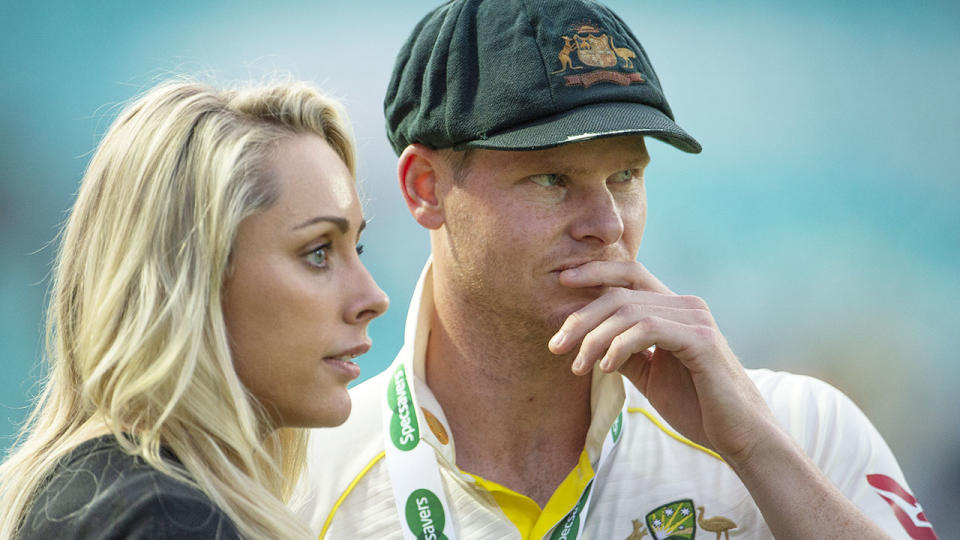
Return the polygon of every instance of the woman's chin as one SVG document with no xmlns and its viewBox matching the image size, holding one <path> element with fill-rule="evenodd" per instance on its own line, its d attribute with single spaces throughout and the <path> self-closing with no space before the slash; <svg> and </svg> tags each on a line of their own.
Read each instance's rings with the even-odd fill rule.
<svg viewBox="0 0 960 540">
<path fill-rule="evenodd" d="M 281 412 L 280 416 L 279 427 L 308 428 L 334 427 L 343 424 L 349 417 L 352 407 L 351 401 L 348 391 L 344 388 L 338 388 L 331 390 L 325 390 L 325 399 L 308 408 L 304 408 L 305 402 L 297 403 L 297 408 Z"/>
</svg>

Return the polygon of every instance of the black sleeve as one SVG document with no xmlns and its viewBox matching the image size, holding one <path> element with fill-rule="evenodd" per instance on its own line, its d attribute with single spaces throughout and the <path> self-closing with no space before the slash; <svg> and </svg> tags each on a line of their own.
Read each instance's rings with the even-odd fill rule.
<svg viewBox="0 0 960 540">
<path fill-rule="evenodd" d="M 102 508 L 102 516 L 112 516 L 108 522 L 95 518 L 90 520 L 89 538 L 140 540 L 154 539 L 165 540 L 231 540 L 241 538 L 229 517 L 204 496 L 184 490 L 178 491 L 163 490 L 152 493 L 141 494 L 131 501 L 118 499 L 111 502 L 115 508 Z M 93 528 L 98 521 L 103 528 L 98 531 Z"/>
<path fill-rule="evenodd" d="M 184 540 L 231 540 L 241 538 L 231 519 L 203 493 L 197 489 L 154 471 L 142 468 L 134 472 L 128 471 L 123 480 L 110 482 L 82 470 L 68 476 L 58 478 L 41 492 L 30 511 L 18 538 L 22 540 L 89 540 L 173 539 Z"/>
<path fill-rule="evenodd" d="M 233 522 L 206 494 L 196 487 L 164 474 L 139 459 L 125 453 L 112 437 L 105 436 L 83 443 L 61 460 L 56 469 L 38 491 L 19 531 L 18 540 L 128 540 L 132 539 L 231 540 L 241 538 Z"/>
</svg>

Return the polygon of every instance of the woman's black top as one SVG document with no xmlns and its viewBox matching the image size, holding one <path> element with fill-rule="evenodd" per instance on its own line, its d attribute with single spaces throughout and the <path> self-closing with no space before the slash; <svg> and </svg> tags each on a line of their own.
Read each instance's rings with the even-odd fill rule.
<svg viewBox="0 0 960 540">
<path fill-rule="evenodd" d="M 230 518 L 201 491 L 163 474 L 139 458 L 125 453 L 111 434 L 84 442 L 60 460 L 49 478 L 40 489 L 26 515 L 19 538 L 26 539 L 234 539 L 240 537 Z M 171 452 L 163 450 L 162 457 L 176 467 L 183 467 Z"/>
</svg>

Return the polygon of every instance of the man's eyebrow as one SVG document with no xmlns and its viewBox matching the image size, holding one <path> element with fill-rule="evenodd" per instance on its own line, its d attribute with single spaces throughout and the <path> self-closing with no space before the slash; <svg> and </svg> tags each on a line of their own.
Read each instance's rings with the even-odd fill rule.
<svg viewBox="0 0 960 540">
<path fill-rule="evenodd" d="M 639 158 L 621 162 L 616 166 L 618 171 L 637 169 L 642 169 L 649 165 L 650 161 L 649 158 Z M 591 169 L 577 166 L 574 166 L 569 168 L 557 170 L 552 170 L 549 172 L 560 174 L 569 174 L 575 176 L 580 176 L 589 174 L 595 171 Z M 611 171 L 614 167 L 610 167 Z"/>
<path fill-rule="evenodd" d="M 618 170 L 626 170 L 638 168 L 644 168 L 650 164 L 651 159 L 648 153 L 638 154 L 625 159 L 617 164 L 609 168 L 613 169 L 615 167 L 622 167 Z M 582 167 L 578 165 L 572 165 L 561 170 L 554 170 L 549 172 L 560 173 L 566 173 L 574 175 L 585 175 L 593 172 L 591 168 Z M 546 170 L 541 172 L 547 172 Z"/>
<path fill-rule="evenodd" d="M 322 222 L 328 222 L 337 226 L 341 233 L 345 234 L 349 229 L 349 221 L 343 217 L 335 216 L 316 216 L 305 221 L 293 227 L 292 230 L 298 230 Z M 358 232 L 363 230 L 366 225 L 366 220 L 362 220 Z"/>
</svg>

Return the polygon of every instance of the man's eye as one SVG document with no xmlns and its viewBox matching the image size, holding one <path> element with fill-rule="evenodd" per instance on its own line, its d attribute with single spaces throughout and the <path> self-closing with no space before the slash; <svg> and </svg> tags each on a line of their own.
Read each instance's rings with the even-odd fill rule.
<svg viewBox="0 0 960 540">
<path fill-rule="evenodd" d="M 534 183 L 544 187 L 554 187 L 563 184 L 558 175 L 554 174 L 536 174 L 538 175 L 531 176 L 530 180 Z"/>
<path fill-rule="evenodd" d="M 309 264 L 321 268 L 326 267 L 327 252 L 330 248 L 330 244 L 324 244 L 312 250 L 306 254 L 306 259 Z"/>
<path fill-rule="evenodd" d="M 617 173 L 613 175 L 609 180 L 613 183 L 625 183 L 631 181 L 634 177 L 634 170 L 625 170 Z"/>
</svg>

